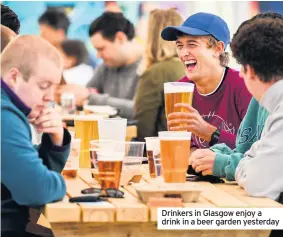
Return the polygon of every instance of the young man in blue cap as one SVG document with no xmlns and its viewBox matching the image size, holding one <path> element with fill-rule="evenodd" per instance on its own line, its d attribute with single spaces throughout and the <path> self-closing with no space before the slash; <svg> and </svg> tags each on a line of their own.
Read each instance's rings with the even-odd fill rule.
<svg viewBox="0 0 283 237">
<path fill-rule="evenodd" d="M 228 59 L 228 54 L 225 50 L 230 41 L 230 33 L 226 22 L 218 16 L 207 13 L 197 13 L 187 18 L 181 26 L 169 26 L 162 31 L 161 35 L 164 40 L 172 41 L 176 41 L 178 55 L 184 66 L 187 76 L 179 81 L 195 83 L 195 88 L 192 107 L 188 104 L 178 104 L 175 106 L 185 108 L 188 112 L 179 112 L 173 113 L 168 116 L 168 126 L 170 130 L 182 130 L 186 129 L 194 134 L 192 138 L 192 150 L 199 148 L 208 148 L 217 143 L 226 143 L 231 149 L 235 147 L 236 134 L 240 124 L 246 113 L 251 97 L 243 81 L 239 76 L 239 72 L 227 67 Z M 187 125 L 180 127 L 175 126 L 180 122 Z"/>
</svg>

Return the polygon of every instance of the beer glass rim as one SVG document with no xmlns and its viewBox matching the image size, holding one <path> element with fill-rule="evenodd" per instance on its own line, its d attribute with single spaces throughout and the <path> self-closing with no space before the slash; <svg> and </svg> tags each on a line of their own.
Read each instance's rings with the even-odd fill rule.
<svg viewBox="0 0 283 237">
<path fill-rule="evenodd" d="M 103 118 L 102 121 L 115 121 L 113 120 L 120 121 L 127 121 L 127 119 L 125 118 Z"/>
<path fill-rule="evenodd" d="M 94 144 L 98 142 L 117 142 L 115 140 L 105 139 L 98 139 L 96 140 L 92 140 L 91 139 L 90 144 Z"/>
<path fill-rule="evenodd" d="M 194 90 L 194 86 L 196 86 L 192 83 L 186 82 L 167 82 L 165 83 L 164 84 L 164 93 L 168 93 L 185 92 L 193 92 Z"/>
<path fill-rule="evenodd" d="M 160 138 L 157 136 L 153 137 L 146 137 L 143 139 L 147 140 L 151 140 L 158 139 Z"/>
<path fill-rule="evenodd" d="M 162 132 L 158 132 L 159 138 L 161 140 L 191 140 L 191 132 L 181 131 L 160 131 Z"/>
<path fill-rule="evenodd" d="M 75 115 L 74 117 L 74 121 L 95 121 L 102 120 L 103 118 L 103 116 L 99 115 Z"/>
<path fill-rule="evenodd" d="M 125 152 L 112 152 L 98 151 L 97 154 L 97 161 L 123 161 L 125 154 Z"/>
<path fill-rule="evenodd" d="M 146 142 L 132 141 L 115 141 L 115 142 L 124 144 L 129 145 L 129 144 L 132 145 L 144 145 L 145 143 Z"/>
</svg>

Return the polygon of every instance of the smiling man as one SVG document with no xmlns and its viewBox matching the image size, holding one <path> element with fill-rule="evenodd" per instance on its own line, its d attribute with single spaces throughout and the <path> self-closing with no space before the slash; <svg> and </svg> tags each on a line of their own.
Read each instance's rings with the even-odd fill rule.
<svg viewBox="0 0 283 237">
<path fill-rule="evenodd" d="M 26 35 L 17 37 L 11 41 L 3 51 L 1 55 L 1 236 L 38 236 L 26 233 L 26 228 L 29 222 L 30 215 L 29 208 L 39 206 L 61 199 L 66 194 L 66 186 L 63 178 L 60 174 L 64 166 L 69 154 L 70 144 L 71 137 L 67 130 L 64 129 L 59 115 L 49 105 L 53 100 L 55 85 L 60 82 L 62 71 L 62 64 L 60 56 L 56 49 L 45 40 L 37 36 L 30 36 Z M 29 123 L 33 123 L 38 131 L 43 133 L 41 144 L 37 147 L 32 146 L 31 138 L 31 132 Z"/>
<path fill-rule="evenodd" d="M 193 150 L 199 148 L 207 148 L 217 143 L 226 143 L 231 149 L 235 147 L 236 134 L 240 124 L 246 113 L 251 97 L 243 81 L 239 76 L 239 72 L 227 67 L 228 61 L 228 54 L 225 50 L 230 41 L 230 33 L 226 22 L 218 16 L 207 13 L 197 13 L 187 18 L 181 26 L 171 26 L 167 27 L 162 31 L 161 35 L 164 40 L 172 41 L 176 41 L 178 55 L 186 70 L 186 77 L 179 81 L 195 83 L 195 89 L 193 99 L 193 105 L 185 104 L 177 104 L 174 106 L 185 108 L 187 112 L 180 112 L 173 113 L 168 116 L 168 126 L 170 130 L 187 130 L 193 133 L 192 144 Z M 175 125 L 180 123 L 184 124 L 181 128 Z"/>
</svg>

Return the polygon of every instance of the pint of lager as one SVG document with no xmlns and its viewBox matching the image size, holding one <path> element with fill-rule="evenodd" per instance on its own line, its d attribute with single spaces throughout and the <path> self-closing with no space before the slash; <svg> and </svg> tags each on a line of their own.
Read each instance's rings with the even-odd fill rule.
<svg viewBox="0 0 283 237">
<path fill-rule="evenodd" d="M 185 111 L 181 108 L 176 108 L 175 105 L 177 103 L 186 103 L 192 105 L 193 93 L 194 89 L 194 85 L 193 83 L 179 82 L 167 82 L 169 83 L 164 83 L 164 91 L 165 105 L 166 119 L 170 113 L 177 112 L 183 112 Z M 180 126 L 181 124 L 180 125 L 176 124 L 176 126 Z"/>
<path fill-rule="evenodd" d="M 122 152 L 97 152 L 98 168 L 99 171 L 98 178 L 102 189 L 112 188 L 117 189 L 119 188 L 121 174 L 123 162 L 124 154 L 126 153 Z"/>
<path fill-rule="evenodd" d="M 91 167 L 90 162 L 90 151 L 89 153 L 90 145 L 90 141 L 93 140 L 97 140 L 99 139 L 98 128 L 98 120 L 102 118 L 103 117 L 98 116 L 88 115 L 80 115 L 75 117 L 74 121 L 75 127 L 75 134 L 76 138 L 80 138 L 81 140 L 80 162 L 80 168 L 89 168 Z"/>
<path fill-rule="evenodd" d="M 178 131 L 178 132 L 165 131 L 163 132 L 159 132 L 160 144 L 161 158 L 163 178 L 164 178 L 164 182 L 169 183 L 181 183 L 186 182 L 186 172 L 188 168 L 189 157 L 190 153 L 191 133 L 189 132 L 182 132 Z"/>
</svg>

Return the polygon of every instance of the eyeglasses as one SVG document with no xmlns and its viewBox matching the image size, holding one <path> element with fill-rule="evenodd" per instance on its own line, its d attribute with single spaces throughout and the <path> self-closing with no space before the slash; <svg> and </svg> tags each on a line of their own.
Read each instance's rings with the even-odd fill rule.
<svg viewBox="0 0 283 237">
<path fill-rule="evenodd" d="M 100 197 L 104 197 L 117 198 L 124 198 L 124 192 L 120 191 L 120 190 L 112 188 L 105 189 L 95 188 L 86 188 L 88 189 L 84 189 L 80 192 L 83 194 L 96 194 Z"/>
</svg>

